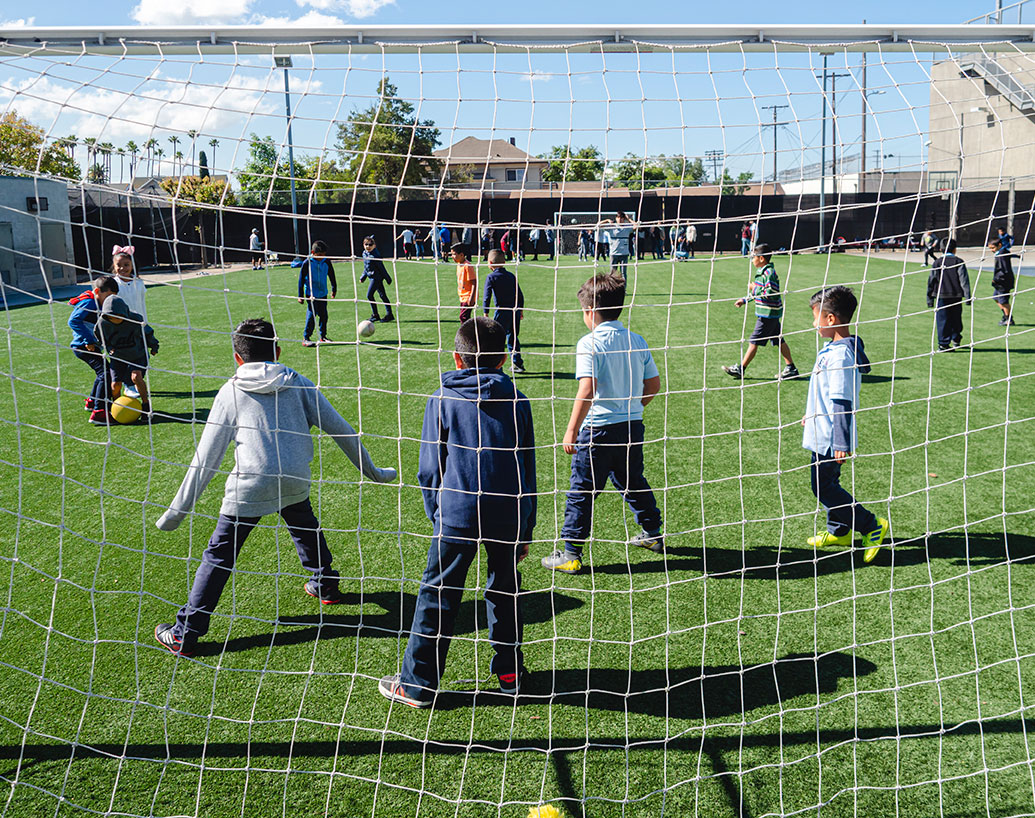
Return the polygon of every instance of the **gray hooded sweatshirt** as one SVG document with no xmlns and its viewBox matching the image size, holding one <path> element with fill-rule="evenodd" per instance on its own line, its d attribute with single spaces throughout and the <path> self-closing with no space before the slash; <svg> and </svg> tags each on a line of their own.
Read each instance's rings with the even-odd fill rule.
<svg viewBox="0 0 1035 818">
<path fill-rule="evenodd" d="M 280 363 L 254 362 L 239 366 L 234 376 L 219 389 L 189 469 L 168 511 L 155 523 L 160 530 L 174 530 L 192 509 L 206 486 L 216 473 L 231 442 L 235 443 L 233 468 L 227 478 L 220 514 L 237 517 L 260 517 L 304 500 L 310 495 L 310 464 L 315 451 L 310 430 L 314 425 L 329 434 L 364 476 L 376 482 L 390 482 L 396 479 L 396 469 L 376 467 L 352 426 L 339 414 L 311 381 Z"/>
</svg>

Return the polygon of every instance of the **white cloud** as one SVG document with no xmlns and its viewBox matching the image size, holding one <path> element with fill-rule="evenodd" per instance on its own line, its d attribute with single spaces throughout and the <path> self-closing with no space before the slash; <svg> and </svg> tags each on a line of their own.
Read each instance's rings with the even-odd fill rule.
<svg viewBox="0 0 1035 818">
<path fill-rule="evenodd" d="M 171 26 L 180 25 L 230 24 L 236 22 L 249 13 L 253 0 L 184 0 L 173 2 L 167 0 L 142 0 L 131 12 L 132 18 L 141 25 Z"/>
<path fill-rule="evenodd" d="M 322 13 L 318 11 L 310 10 L 298 18 L 261 16 L 254 19 L 254 24 L 276 28 L 342 26 L 345 21 L 338 17 Z"/>
<path fill-rule="evenodd" d="M 372 16 L 384 6 L 394 4 L 394 0 L 295 0 L 300 7 L 310 7 L 323 11 L 340 12 L 355 18 L 364 18 Z"/>
<path fill-rule="evenodd" d="M 522 79 L 527 82 L 549 82 L 553 77 L 553 75 L 540 69 L 535 69 L 522 75 Z"/>
<path fill-rule="evenodd" d="M 28 17 L 9 20 L 0 20 L 0 29 L 7 28 L 17 28 L 30 27 L 35 25 L 35 17 Z"/>
</svg>

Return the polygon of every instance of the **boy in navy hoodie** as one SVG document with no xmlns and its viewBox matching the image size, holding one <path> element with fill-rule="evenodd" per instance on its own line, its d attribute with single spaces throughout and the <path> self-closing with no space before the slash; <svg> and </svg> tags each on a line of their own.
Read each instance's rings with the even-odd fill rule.
<svg viewBox="0 0 1035 818">
<path fill-rule="evenodd" d="M 110 423 L 109 405 L 111 398 L 111 384 L 103 348 L 94 331 L 104 302 L 109 297 L 118 293 L 119 287 L 115 277 L 105 276 L 96 280 L 92 289 L 74 298 L 69 302 L 74 308 L 67 322 L 73 333 L 71 347 L 76 357 L 88 364 L 95 373 L 95 379 L 89 396 L 85 401 L 85 408 L 91 412 L 89 422 L 97 425 Z"/>
<path fill-rule="evenodd" d="M 483 310 L 486 317 L 495 300 L 494 321 L 500 324 L 505 331 L 507 348 L 511 350 L 513 371 L 519 374 L 525 373 L 518 339 L 523 312 L 524 298 L 515 275 L 505 269 L 506 257 L 502 251 L 492 250 L 487 257 L 490 268 L 490 272 L 485 281 L 483 304 Z"/>
<path fill-rule="evenodd" d="M 319 318 L 319 342 L 324 343 L 330 340 L 327 335 L 328 314 L 327 310 L 328 282 L 330 283 L 330 299 L 336 298 L 336 280 L 333 267 L 326 257 L 328 247 L 322 240 L 313 241 L 310 255 L 302 262 L 298 283 L 298 303 L 307 303 L 307 311 L 303 346 L 310 347 L 315 346 L 310 337 Z"/>
<path fill-rule="evenodd" d="M 418 477 L 423 492 L 426 513 L 434 528 L 401 673 L 381 679 L 378 690 L 387 698 L 416 708 L 430 706 L 439 685 L 470 565 L 477 558 L 479 542 L 485 546 L 488 562 L 485 596 L 489 636 L 494 652 L 491 667 L 503 693 L 518 694 L 522 669 L 520 593 L 521 576 L 516 565 L 527 556 L 536 518 L 536 481 L 534 439 L 530 403 L 501 370 L 506 357 L 504 328 L 490 319 L 479 317 L 464 322 L 456 334 L 454 358 L 457 370 L 442 375 L 440 388 L 428 399 L 422 429 Z"/>
<path fill-rule="evenodd" d="M 857 306 L 857 300 L 850 288 L 838 284 L 815 293 L 809 301 L 814 317 L 813 326 L 826 342 L 817 356 L 809 383 L 806 413 L 802 420 L 804 428 L 803 446 L 812 453 L 810 474 L 812 491 L 827 511 L 827 530 L 808 539 L 808 544 L 814 546 L 852 546 L 854 530 L 862 533 L 865 550 L 863 562 L 870 563 L 875 558 L 889 531 L 889 521 L 877 518 L 860 504 L 839 483 L 841 467 L 856 449 L 857 441 L 854 414 L 858 409 L 862 374 L 870 372 L 870 363 L 865 353 L 862 339 L 849 333 L 849 325 Z"/>
<path fill-rule="evenodd" d="M 394 321 L 392 307 L 385 289 L 385 283 L 392 284 L 392 278 L 388 273 L 373 236 L 367 236 L 363 241 L 363 256 L 364 270 L 360 279 L 360 283 L 369 280 L 367 299 L 371 306 L 372 313 L 369 321 L 374 322 L 381 321 L 374 295 L 379 295 L 385 304 L 386 314 L 384 321 L 389 322 Z"/>
</svg>

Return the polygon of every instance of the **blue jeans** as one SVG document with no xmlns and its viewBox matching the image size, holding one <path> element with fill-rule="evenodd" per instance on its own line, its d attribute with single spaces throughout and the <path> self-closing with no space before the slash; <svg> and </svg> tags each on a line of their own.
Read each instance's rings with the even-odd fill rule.
<svg viewBox="0 0 1035 818">
<path fill-rule="evenodd" d="M 401 681 L 408 695 L 427 700 L 438 690 L 470 566 L 478 555 L 478 542 L 474 540 L 457 540 L 435 535 L 431 541 L 426 569 L 422 578 L 410 634 L 401 669 Z M 521 575 L 517 568 L 517 546 L 505 543 L 485 543 L 488 564 L 485 598 L 489 639 L 494 651 L 490 671 L 495 674 L 515 673 L 522 663 L 522 620 L 520 608 Z"/>
<path fill-rule="evenodd" d="M 623 255 L 611 255 L 611 273 L 620 272 L 624 278 L 627 278 L 627 270 L 629 258 L 628 253 Z"/>
<path fill-rule="evenodd" d="M 851 494 L 841 486 L 839 480 L 842 466 L 833 459 L 832 452 L 828 452 L 821 456 L 813 451 L 810 471 L 811 487 L 814 494 L 827 511 L 827 529 L 833 536 L 844 536 L 853 530 L 866 534 L 879 528 L 879 523 L 873 514 L 855 501 Z"/>
<path fill-rule="evenodd" d="M 521 319 L 515 316 L 512 319 L 509 315 L 515 311 L 509 309 L 506 314 L 498 310 L 494 314 L 494 320 L 504 328 L 506 335 L 505 341 L 507 348 L 511 355 L 513 363 L 519 367 L 523 367 L 523 362 L 519 339 L 519 335 Z"/>
<path fill-rule="evenodd" d="M 606 485 L 609 478 L 633 511 L 636 522 L 643 530 L 652 533 L 660 530 L 662 524 L 661 513 L 651 488 L 644 476 L 643 452 L 644 426 L 641 420 L 596 427 L 583 427 L 578 434 L 572 465 L 570 489 L 567 495 L 565 517 L 560 536 L 574 553 L 581 553 L 581 545 L 590 537 L 594 501 Z"/>
<path fill-rule="evenodd" d="M 371 278 L 368 286 L 367 295 L 367 299 L 371 305 L 372 319 L 379 319 L 379 315 L 377 303 L 375 299 L 375 295 L 379 295 L 385 305 L 386 313 L 386 317 L 392 317 L 392 307 L 384 286 L 384 280 L 380 279 Z"/>
<path fill-rule="evenodd" d="M 95 379 L 89 396 L 94 402 L 94 408 L 99 410 L 106 408 L 111 398 L 111 376 L 108 370 L 106 359 L 102 352 L 91 352 L 84 347 L 72 348 L 75 356 L 89 365 L 95 371 Z"/>
<path fill-rule="evenodd" d="M 751 248 L 751 244 L 750 239 L 744 238 L 742 236 L 742 243 L 741 252 L 743 256 L 749 256 Z"/>
<path fill-rule="evenodd" d="M 173 632 L 189 646 L 208 632 L 211 617 L 234 567 L 238 555 L 247 537 L 262 517 L 229 517 L 221 514 L 197 570 L 187 604 L 179 610 Z M 338 575 L 331 567 L 332 556 L 308 498 L 300 502 L 283 508 L 279 512 L 288 528 L 303 567 L 318 580 L 333 579 L 336 583 Z"/>
</svg>

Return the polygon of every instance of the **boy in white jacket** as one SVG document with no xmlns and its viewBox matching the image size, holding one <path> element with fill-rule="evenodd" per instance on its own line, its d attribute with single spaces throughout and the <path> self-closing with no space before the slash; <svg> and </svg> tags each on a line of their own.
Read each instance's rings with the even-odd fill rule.
<svg viewBox="0 0 1035 818">
<path fill-rule="evenodd" d="M 192 462 L 171 506 L 156 523 L 160 530 L 173 531 L 190 511 L 218 469 L 231 442 L 235 443 L 233 469 L 227 478 L 223 502 L 215 530 L 203 554 L 187 604 L 178 612 L 175 624 L 158 624 L 154 637 L 175 655 L 191 656 L 198 639 L 207 633 L 211 616 L 234 567 L 236 557 L 249 533 L 265 514 L 279 513 L 286 523 L 304 568 L 313 575 L 304 585 L 305 592 L 326 604 L 341 602 L 337 573 L 331 566 L 332 557 L 309 499 L 313 445 L 310 429 L 315 426 L 330 435 L 364 476 L 379 483 L 396 479 L 396 469 L 376 467 L 352 426 L 339 414 L 311 381 L 277 361 L 281 353 L 272 324 L 260 318 L 242 322 L 232 335 L 237 372 L 218 392 Z"/>
</svg>

